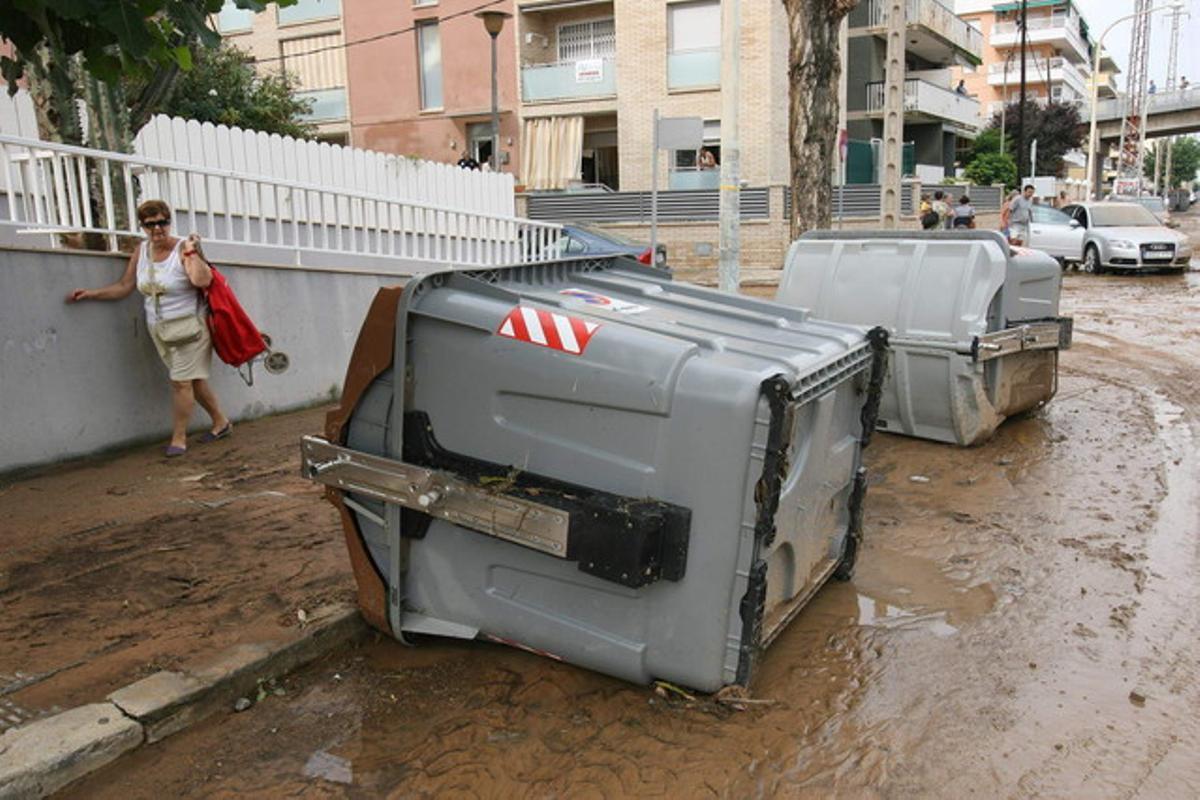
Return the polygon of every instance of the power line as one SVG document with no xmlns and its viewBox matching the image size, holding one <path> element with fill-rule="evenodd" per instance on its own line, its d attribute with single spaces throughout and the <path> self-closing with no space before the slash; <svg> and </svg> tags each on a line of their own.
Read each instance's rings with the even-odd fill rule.
<svg viewBox="0 0 1200 800">
<path fill-rule="evenodd" d="M 387 38 L 415 31 L 420 22 L 408 27 L 380 33 L 361 39 L 334 45 L 329 45 L 302 52 L 265 58 L 255 58 L 255 64 L 269 63 L 278 61 L 282 62 L 288 59 L 296 59 L 302 57 L 374 42 Z M 506 0 L 490 0 L 485 3 L 440 17 L 434 21 L 440 23 L 471 14 L 508 1 Z"/>
</svg>

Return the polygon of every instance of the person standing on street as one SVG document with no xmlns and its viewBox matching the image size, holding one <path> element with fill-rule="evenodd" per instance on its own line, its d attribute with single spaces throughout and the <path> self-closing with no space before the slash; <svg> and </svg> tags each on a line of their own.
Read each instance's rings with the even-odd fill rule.
<svg viewBox="0 0 1200 800">
<path fill-rule="evenodd" d="M 1029 226 L 1032 218 L 1033 198 L 1035 186 L 1028 184 L 1023 187 L 1022 194 L 1014 198 L 1009 204 L 1010 244 L 1021 246 L 1029 243 Z"/>
<path fill-rule="evenodd" d="M 172 391 L 173 421 L 172 437 L 164 452 L 167 457 L 183 456 L 187 449 L 187 428 L 197 400 L 211 417 L 211 429 L 200 438 L 203 443 L 225 438 L 232 433 L 232 423 L 222 410 L 209 382 L 213 343 L 206 322 L 206 307 L 201 292 L 212 283 L 212 270 L 199 252 L 199 237 L 194 234 L 183 240 L 170 234 L 171 208 L 162 200 L 147 200 L 137 207 L 137 217 L 147 234 L 147 240 L 132 253 L 122 276 L 117 282 L 97 289 L 74 289 L 66 298 L 67 304 L 89 300 L 122 300 L 136 289 L 145 296 L 144 306 L 148 331 L 157 351 L 167 370 Z"/>
<path fill-rule="evenodd" d="M 936 190 L 934 194 L 934 199 L 932 205 L 933 211 L 938 214 L 939 222 L 938 227 L 946 229 L 951 227 L 954 214 L 948 202 L 946 201 L 944 192 L 941 190 Z"/>
</svg>

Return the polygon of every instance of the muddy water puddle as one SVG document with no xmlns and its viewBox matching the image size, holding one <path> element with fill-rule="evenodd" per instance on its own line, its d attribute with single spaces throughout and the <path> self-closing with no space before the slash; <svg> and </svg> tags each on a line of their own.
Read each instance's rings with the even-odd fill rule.
<svg viewBox="0 0 1200 800">
<path fill-rule="evenodd" d="M 755 703 L 740 711 L 707 697 L 686 700 L 491 644 L 427 639 L 410 648 L 385 639 L 329 659 L 283 682 L 286 693 L 138 752 L 67 794 L 82 797 L 238 796 L 557 797 L 1200 797 L 1200 738 L 1198 536 L 1195 373 L 1182 364 L 1195 344 L 1145 357 L 1171 323 L 1151 312 L 1133 342 L 1111 337 L 1084 313 L 1079 347 L 1064 355 L 1059 397 L 1038 413 L 1007 422 L 989 443 L 966 450 L 883 434 L 870 447 L 867 536 L 854 581 L 827 585 L 767 651 L 752 689 Z M 1108 279 L 1080 282 L 1073 300 L 1087 309 L 1105 306 Z M 1130 301 L 1158 309 L 1142 285 L 1129 288 Z"/>
</svg>

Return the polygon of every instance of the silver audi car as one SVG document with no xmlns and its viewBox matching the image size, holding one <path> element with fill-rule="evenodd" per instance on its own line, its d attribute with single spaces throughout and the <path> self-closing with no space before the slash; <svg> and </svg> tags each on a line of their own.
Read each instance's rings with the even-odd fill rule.
<svg viewBox="0 0 1200 800">
<path fill-rule="evenodd" d="M 1168 269 L 1182 271 L 1187 268 L 1192 256 L 1192 249 L 1188 237 L 1162 225 L 1151 211 L 1139 204 L 1124 202 L 1089 202 L 1065 206 L 1062 210 L 1084 229 L 1083 248 L 1081 263 L 1085 271 L 1099 273 L 1109 270 L 1157 270 Z"/>
</svg>

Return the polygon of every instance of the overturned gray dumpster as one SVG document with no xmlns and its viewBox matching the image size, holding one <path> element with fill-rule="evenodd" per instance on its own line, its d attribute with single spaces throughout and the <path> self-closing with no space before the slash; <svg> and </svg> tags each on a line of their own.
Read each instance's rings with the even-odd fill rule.
<svg viewBox="0 0 1200 800">
<path fill-rule="evenodd" d="M 303 474 L 325 485 L 342 518 L 363 612 L 373 625 L 397 637 L 423 634 L 487 638 L 641 683 L 663 678 L 705 691 L 750 681 L 758 655 L 832 574 L 849 577 L 860 536 L 865 480 L 860 451 L 871 431 L 886 360 L 886 333 L 809 319 L 808 312 L 683 284 L 629 259 L 592 259 L 479 271 L 432 274 L 380 292 L 363 326 L 347 374 L 341 406 L 329 414 L 325 435 L 302 440 Z"/>
<path fill-rule="evenodd" d="M 1058 316 L 1062 269 L 1051 257 L 1038 251 L 1010 247 L 999 233 L 988 231 L 924 232 L 822 232 L 805 233 L 789 249 L 776 299 L 781 304 L 808 309 L 815 318 L 863 326 L 882 326 L 889 331 L 892 356 L 877 422 L 879 429 L 966 446 L 987 439 L 1005 418 L 1049 401 L 1057 390 L 1058 352 L 1071 344 L 1072 320 Z"/>
</svg>

